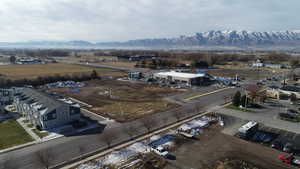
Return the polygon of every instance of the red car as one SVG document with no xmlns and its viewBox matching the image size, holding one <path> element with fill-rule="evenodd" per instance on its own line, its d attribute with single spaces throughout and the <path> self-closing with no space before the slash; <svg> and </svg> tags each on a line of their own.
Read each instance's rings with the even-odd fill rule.
<svg viewBox="0 0 300 169">
<path fill-rule="evenodd" d="M 278 159 L 285 163 L 292 165 L 294 165 L 300 167 L 300 160 L 296 159 L 293 154 L 288 155 L 282 154 L 281 153 L 278 157 Z"/>
</svg>

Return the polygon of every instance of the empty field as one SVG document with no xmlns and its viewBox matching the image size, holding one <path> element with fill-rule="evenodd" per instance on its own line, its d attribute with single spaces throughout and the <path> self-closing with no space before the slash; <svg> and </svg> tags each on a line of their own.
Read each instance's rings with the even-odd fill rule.
<svg viewBox="0 0 300 169">
<path fill-rule="evenodd" d="M 0 125 L 0 149 L 3 149 L 18 145 L 33 141 L 33 140 L 19 124 L 14 120 L 8 120 L 4 122 L 1 122 Z"/>
<path fill-rule="evenodd" d="M 98 62 L 99 64 L 104 65 L 119 67 L 134 68 L 136 64 L 136 62 L 128 62 L 116 61 L 114 62 Z"/>
<path fill-rule="evenodd" d="M 240 78 L 254 80 L 260 79 L 268 77 L 274 76 L 274 75 L 271 70 L 265 69 L 260 69 L 244 68 L 239 69 L 237 68 L 226 68 L 224 69 L 216 69 L 208 70 L 208 73 L 214 76 L 230 77 L 233 78 L 237 75 L 239 75 Z"/>
<path fill-rule="evenodd" d="M 0 74 L 5 77 L 13 80 L 26 78 L 31 79 L 35 78 L 39 76 L 46 76 L 59 74 L 61 75 L 68 74 L 85 73 L 90 72 L 94 70 L 96 70 L 100 76 L 121 76 L 125 74 L 122 72 L 104 68 L 97 68 L 91 67 L 72 64 L 66 64 L 58 63 L 56 64 L 47 64 L 25 65 L 12 65 L 0 66 Z"/>
<path fill-rule="evenodd" d="M 285 169 L 292 168 L 288 165 L 284 164 L 277 159 L 278 154 L 281 154 L 277 150 L 258 144 L 245 141 L 233 136 L 231 136 L 221 133 L 222 129 L 219 125 L 214 125 L 204 131 L 204 133 L 196 137 L 199 139 L 189 140 L 183 144 L 176 150 L 171 152 L 172 155 L 176 156 L 176 160 L 170 162 L 164 169 L 185 168 L 210 169 L 278 169 Z"/>
<path fill-rule="evenodd" d="M 164 96 L 177 93 L 178 91 L 171 89 L 165 89 L 157 87 L 149 86 L 141 84 L 133 84 L 126 82 L 117 81 L 109 80 L 92 80 L 94 81 L 87 82 L 87 86 L 80 89 L 80 94 L 72 93 L 72 90 L 68 89 L 51 89 L 53 90 L 75 98 L 82 101 L 92 105 L 91 111 L 104 116 L 107 116 L 116 120 L 122 122 L 139 118 L 147 114 L 165 111 L 178 106 L 178 105 L 163 100 Z"/>
</svg>

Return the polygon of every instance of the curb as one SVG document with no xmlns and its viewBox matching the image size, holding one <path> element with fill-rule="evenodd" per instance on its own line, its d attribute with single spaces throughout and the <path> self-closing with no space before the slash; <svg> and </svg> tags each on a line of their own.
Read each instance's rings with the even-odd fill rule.
<svg viewBox="0 0 300 169">
<path fill-rule="evenodd" d="M 230 88 L 223 88 L 221 89 L 215 90 L 215 91 L 202 94 L 194 96 L 191 96 L 184 99 L 185 100 L 191 100 L 201 97 L 209 95 L 223 91 L 228 89 L 232 89 Z"/>
<path fill-rule="evenodd" d="M 63 162 L 60 164 L 59 164 L 51 168 L 56 168 L 58 167 L 62 169 L 70 169 L 82 164 L 108 154 L 116 150 L 118 150 L 129 146 L 130 145 L 135 143 L 146 139 L 149 138 L 154 135 L 161 133 L 165 131 L 173 128 L 188 122 L 195 119 L 206 115 L 212 112 L 213 111 L 206 111 L 206 112 L 199 114 L 197 114 L 191 117 L 189 117 L 180 121 L 181 122 L 175 122 L 175 124 L 173 124 L 171 123 L 170 125 L 157 130 L 143 136 L 141 136 L 131 141 L 126 142 L 111 148 L 108 150 L 101 151 L 98 153 L 94 155 L 88 157 L 84 159 L 68 165 L 69 164 L 65 165 L 63 164 L 68 162 L 67 161 Z M 220 106 L 216 106 L 216 109 L 220 109 L 231 103 L 228 103 Z M 76 158 L 75 158 L 71 160 L 76 160 Z M 65 166 L 63 167 L 61 167 L 59 166 Z"/>
</svg>

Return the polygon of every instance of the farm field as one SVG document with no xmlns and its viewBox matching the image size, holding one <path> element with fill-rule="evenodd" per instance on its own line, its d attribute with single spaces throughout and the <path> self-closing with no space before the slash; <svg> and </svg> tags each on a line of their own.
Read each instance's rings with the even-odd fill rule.
<svg viewBox="0 0 300 169">
<path fill-rule="evenodd" d="M 8 78 L 14 80 L 28 78 L 26 79 L 31 79 L 36 78 L 39 76 L 46 76 L 59 74 L 61 75 L 66 74 L 70 74 L 70 75 L 78 73 L 84 73 L 91 72 L 94 70 L 98 71 L 99 76 L 121 76 L 125 75 L 125 73 L 118 71 L 113 70 L 104 68 L 95 68 L 86 66 L 71 64 L 56 63 L 58 64 L 47 64 L 25 65 L 10 65 L 0 66 L 0 73 L 3 77 Z"/>
<path fill-rule="evenodd" d="M 149 86 L 142 84 L 134 84 L 127 82 L 118 81 L 112 80 L 93 80 L 85 83 L 88 85 L 80 89 L 80 93 L 75 93 L 70 89 L 64 88 L 50 89 L 53 91 L 69 96 L 73 97 L 79 100 L 92 105 L 93 107 L 89 108 L 89 110 L 98 114 L 108 117 L 112 118 L 120 122 L 130 121 L 144 116 L 144 115 L 168 110 L 174 108 L 179 105 L 163 100 L 163 97 L 167 95 L 178 93 L 179 91 L 172 89 L 166 89 L 157 87 Z"/>
<path fill-rule="evenodd" d="M 8 121 L 1 122 L 0 125 L 0 150 L 3 149 L 18 145 L 27 143 L 33 141 L 33 140 L 30 135 L 28 135 L 24 129 L 14 120 L 6 120 Z"/>
</svg>

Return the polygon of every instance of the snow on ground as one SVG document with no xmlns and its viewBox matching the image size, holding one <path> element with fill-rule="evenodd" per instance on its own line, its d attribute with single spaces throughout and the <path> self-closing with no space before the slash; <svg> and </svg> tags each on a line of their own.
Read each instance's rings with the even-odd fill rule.
<svg viewBox="0 0 300 169">
<path fill-rule="evenodd" d="M 119 164 L 128 161 L 128 160 L 133 158 L 139 155 L 139 154 L 143 154 L 151 152 L 150 151 L 150 147 L 141 142 L 139 142 L 130 146 L 125 149 L 119 150 L 120 151 L 115 151 L 104 157 L 104 158 L 102 161 L 103 164 L 106 165 L 110 165 Z"/>
<path fill-rule="evenodd" d="M 187 131 L 192 129 L 201 128 L 205 128 L 209 126 L 209 122 L 213 120 L 209 118 L 204 116 L 204 117 L 199 118 L 201 119 L 196 119 L 182 125 L 177 129 L 180 131 Z"/>
<path fill-rule="evenodd" d="M 154 147 L 156 147 L 161 146 L 167 149 L 172 148 L 175 144 L 175 137 L 171 135 L 166 135 L 158 137 L 155 137 L 160 139 L 155 140 L 151 140 L 151 143 L 150 141 L 149 146 Z"/>
<path fill-rule="evenodd" d="M 103 167 L 101 164 L 87 163 L 89 164 L 82 164 L 78 167 L 75 169 L 99 169 Z"/>
</svg>

